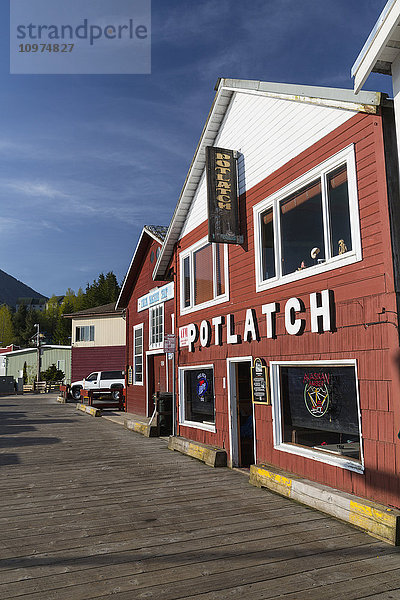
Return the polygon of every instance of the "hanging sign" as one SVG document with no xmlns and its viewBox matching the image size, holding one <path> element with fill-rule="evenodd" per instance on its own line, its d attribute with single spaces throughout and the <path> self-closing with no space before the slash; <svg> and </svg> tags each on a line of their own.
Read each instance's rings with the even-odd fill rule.
<svg viewBox="0 0 400 600">
<path fill-rule="evenodd" d="M 216 243 L 228 243 L 239 244 L 243 243 L 243 238 L 240 234 L 237 182 L 237 164 L 236 153 L 232 150 L 207 146 L 206 152 L 207 193 L 208 199 L 208 241 Z"/>
<path fill-rule="evenodd" d="M 156 305 L 174 298 L 174 284 L 175 283 L 171 282 L 167 284 L 154 290 L 143 296 L 138 299 L 138 312 L 142 311 Z"/>
<path fill-rule="evenodd" d="M 251 370 L 252 396 L 253 403 L 260 403 L 270 405 L 270 400 L 269 391 L 267 383 L 267 369 L 263 362 L 259 357 L 254 360 L 254 365 Z"/>
<path fill-rule="evenodd" d="M 176 350 L 176 336 L 173 334 L 165 334 L 164 337 L 164 352 L 169 353 L 174 353 Z"/>
</svg>

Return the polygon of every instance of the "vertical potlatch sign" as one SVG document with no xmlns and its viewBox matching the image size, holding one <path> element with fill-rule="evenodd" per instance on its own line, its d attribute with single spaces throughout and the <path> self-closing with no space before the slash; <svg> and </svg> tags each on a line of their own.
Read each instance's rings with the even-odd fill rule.
<svg viewBox="0 0 400 600">
<path fill-rule="evenodd" d="M 207 191 L 208 199 L 208 241 L 216 243 L 228 243 L 239 244 L 243 243 L 243 238 L 240 234 L 239 214 L 237 184 L 237 159 L 233 150 L 212 147 L 208 145 L 206 152 Z"/>
</svg>

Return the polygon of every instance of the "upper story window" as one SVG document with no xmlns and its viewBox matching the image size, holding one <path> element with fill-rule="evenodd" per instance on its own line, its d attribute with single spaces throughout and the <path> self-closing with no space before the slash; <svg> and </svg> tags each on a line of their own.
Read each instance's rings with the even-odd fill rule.
<svg viewBox="0 0 400 600">
<path fill-rule="evenodd" d="M 76 342 L 83 341 L 94 341 L 94 326 L 77 326 L 75 332 L 75 340 Z"/>
<path fill-rule="evenodd" d="M 143 323 L 134 327 L 133 334 L 133 380 L 134 384 L 143 385 Z"/>
<path fill-rule="evenodd" d="M 350 146 L 254 207 L 256 274 L 257 291 L 351 263 L 361 259 L 361 249 L 354 147 Z"/>
<path fill-rule="evenodd" d="M 154 349 L 163 348 L 164 326 L 164 304 L 160 304 L 149 308 L 149 348 Z"/>
<path fill-rule="evenodd" d="M 205 237 L 180 255 L 180 271 L 181 275 L 180 279 L 181 291 L 181 312 L 184 313 L 203 308 L 210 305 L 228 300 L 228 259 L 227 246 L 219 244 L 209 243 Z"/>
</svg>

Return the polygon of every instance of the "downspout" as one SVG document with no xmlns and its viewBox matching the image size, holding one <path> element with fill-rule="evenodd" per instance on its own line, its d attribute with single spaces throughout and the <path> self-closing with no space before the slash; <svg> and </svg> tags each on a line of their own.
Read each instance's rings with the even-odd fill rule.
<svg viewBox="0 0 400 600">
<path fill-rule="evenodd" d="M 397 146 L 396 127 L 394 113 L 392 106 L 382 106 L 382 117 L 386 178 L 391 240 L 393 264 L 395 293 L 397 314 L 397 323 L 400 319 L 400 193 L 399 170 L 399 159 Z M 398 327 L 399 344 L 400 346 L 400 331 Z"/>
<path fill-rule="evenodd" d="M 177 265 L 178 243 L 175 246 L 175 262 L 174 273 L 175 291 L 174 295 L 175 301 L 175 315 L 174 322 L 176 346 L 176 350 L 174 354 L 173 365 L 173 435 L 176 436 L 179 434 L 178 429 L 178 408 L 177 404 L 178 394 L 176 393 L 177 389 L 176 380 L 177 382 L 177 371 L 179 363 L 179 354 L 178 321 L 178 278 Z"/>
</svg>

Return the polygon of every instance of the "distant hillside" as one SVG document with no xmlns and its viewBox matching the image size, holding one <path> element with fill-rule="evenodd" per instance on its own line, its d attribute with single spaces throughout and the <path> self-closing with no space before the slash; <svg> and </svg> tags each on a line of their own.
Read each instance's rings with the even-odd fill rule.
<svg viewBox="0 0 400 600">
<path fill-rule="evenodd" d="M 18 298 L 47 298 L 42 294 L 38 293 L 31 288 L 0 269 L 0 304 L 6 304 L 13 308 L 16 305 Z"/>
</svg>

